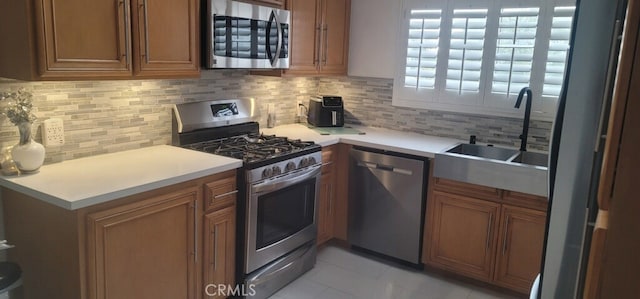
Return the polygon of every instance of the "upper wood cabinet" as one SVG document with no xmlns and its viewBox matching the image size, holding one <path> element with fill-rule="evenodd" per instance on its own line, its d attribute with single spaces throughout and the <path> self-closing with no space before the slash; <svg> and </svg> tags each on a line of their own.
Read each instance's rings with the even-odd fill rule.
<svg viewBox="0 0 640 299">
<path fill-rule="evenodd" d="M 5 77 L 28 80 L 100 79 L 142 77 L 191 77 L 199 75 L 198 38 L 198 0 L 124 0 L 98 1 L 66 0 L 62 1 L 3 1 L 0 5 L 0 38 L 11 46 L 0 49 L 0 77 Z"/>
<path fill-rule="evenodd" d="M 348 66 L 348 52 L 350 5 L 350 0 L 287 0 L 286 8 L 291 11 L 290 50 L 290 68 L 284 72 L 287 74 L 314 75 L 346 75 Z"/>
</svg>

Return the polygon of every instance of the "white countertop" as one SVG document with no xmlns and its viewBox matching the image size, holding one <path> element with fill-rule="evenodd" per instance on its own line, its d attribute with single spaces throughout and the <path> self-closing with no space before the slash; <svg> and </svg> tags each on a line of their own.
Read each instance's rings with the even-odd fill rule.
<svg viewBox="0 0 640 299">
<path fill-rule="evenodd" d="M 289 138 L 313 141 L 322 146 L 332 145 L 338 143 L 343 143 L 360 146 L 369 147 L 385 150 L 426 157 L 433 158 L 435 153 L 440 152 L 463 141 L 457 139 L 438 137 L 409 132 L 405 132 L 379 128 L 356 126 L 350 126 L 357 130 L 365 133 L 364 135 L 354 134 L 339 134 L 323 135 L 303 124 L 290 124 L 269 128 L 261 129 L 262 133 L 289 137 Z"/>
<path fill-rule="evenodd" d="M 73 210 L 101 203 L 139 193 L 238 168 L 242 166 L 241 160 L 214 155 L 167 145 L 156 146 L 71 160 L 59 163 L 42 166 L 37 173 L 11 177 L 0 177 L 0 185 L 66 209 Z"/>
</svg>

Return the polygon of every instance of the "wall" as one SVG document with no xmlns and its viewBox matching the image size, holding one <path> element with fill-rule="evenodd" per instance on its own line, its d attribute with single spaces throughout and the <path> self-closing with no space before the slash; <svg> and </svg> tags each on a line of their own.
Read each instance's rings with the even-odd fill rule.
<svg viewBox="0 0 640 299">
<path fill-rule="evenodd" d="M 393 80 L 357 77 L 319 78 L 319 93 L 343 96 L 346 112 L 345 122 L 419 133 L 468 140 L 470 135 L 476 135 L 478 142 L 509 146 L 518 148 L 520 144 L 519 137 L 522 131 L 522 119 L 508 118 L 416 109 L 391 106 Z M 529 130 L 528 143 L 530 149 L 547 151 L 552 126 L 552 122 L 542 121 L 531 121 Z"/>
</svg>

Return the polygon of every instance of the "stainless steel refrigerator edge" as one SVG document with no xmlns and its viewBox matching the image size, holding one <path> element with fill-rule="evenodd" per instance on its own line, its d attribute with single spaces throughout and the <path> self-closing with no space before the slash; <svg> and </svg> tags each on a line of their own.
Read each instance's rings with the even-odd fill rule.
<svg viewBox="0 0 640 299">
<path fill-rule="evenodd" d="M 610 87 L 615 73 L 615 64 L 617 53 L 615 33 L 616 21 L 619 17 L 619 3 L 625 1 L 597 0 L 578 0 L 568 67 L 551 140 L 549 172 L 549 206 L 539 298 L 574 298 L 581 293 L 583 275 L 586 265 L 583 258 L 588 254 L 590 231 L 588 222 L 593 221 L 590 216 L 589 207 L 593 209 L 601 159 L 596 147 L 601 135 L 602 123 L 606 124 L 606 118 L 602 119 L 601 114 L 606 113 L 611 91 Z"/>
</svg>

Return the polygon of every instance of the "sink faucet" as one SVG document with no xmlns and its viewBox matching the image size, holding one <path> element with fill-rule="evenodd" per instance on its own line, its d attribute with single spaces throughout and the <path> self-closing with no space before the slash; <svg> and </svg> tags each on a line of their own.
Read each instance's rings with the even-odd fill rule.
<svg viewBox="0 0 640 299">
<path fill-rule="evenodd" d="M 520 91 L 515 104 L 515 108 L 520 108 L 521 103 L 526 91 L 527 99 L 525 108 L 525 112 L 523 124 L 523 129 L 522 133 L 519 137 L 521 141 L 520 151 L 526 151 L 528 133 L 530 118 L 532 99 L 532 90 L 528 87 L 523 87 Z"/>
</svg>

